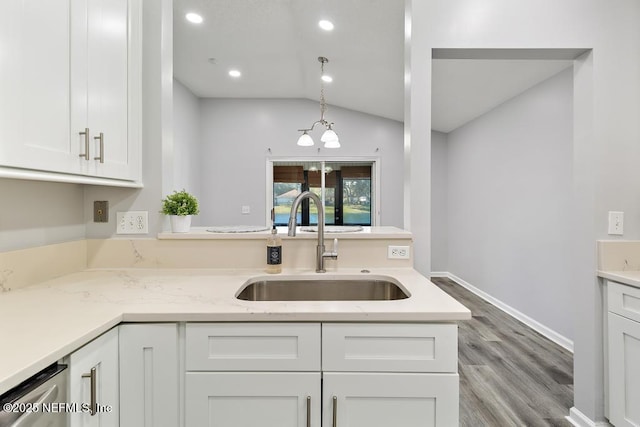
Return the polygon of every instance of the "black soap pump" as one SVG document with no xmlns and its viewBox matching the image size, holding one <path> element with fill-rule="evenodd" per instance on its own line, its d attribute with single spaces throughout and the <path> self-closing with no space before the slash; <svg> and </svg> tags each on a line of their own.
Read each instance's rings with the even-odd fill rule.
<svg viewBox="0 0 640 427">
<path fill-rule="evenodd" d="M 280 237 L 278 236 L 275 224 L 275 213 L 273 208 L 271 212 L 272 225 L 272 229 L 267 241 L 267 265 L 266 272 L 273 274 L 281 273 L 282 269 L 282 242 Z"/>
</svg>

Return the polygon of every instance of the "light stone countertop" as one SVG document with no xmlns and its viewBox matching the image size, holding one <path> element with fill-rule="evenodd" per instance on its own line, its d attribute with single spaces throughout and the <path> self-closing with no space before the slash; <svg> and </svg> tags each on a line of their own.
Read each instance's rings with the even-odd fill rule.
<svg viewBox="0 0 640 427">
<path fill-rule="evenodd" d="M 325 278 L 351 276 L 390 276 L 398 280 L 411 296 L 405 300 L 387 301 L 253 302 L 237 300 L 235 294 L 249 278 L 266 275 L 262 270 L 184 269 L 103 269 L 87 270 L 0 294 L 0 335 L 3 349 L 0 364 L 0 395 L 4 392 L 122 322 L 290 321 L 383 322 L 452 322 L 471 318 L 471 312 L 412 268 L 372 268 L 369 273 L 361 273 L 359 269 L 341 269 L 321 276 Z M 318 275 L 311 270 L 283 269 L 282 275 Z"/>
<path fill-rule="evenodd" d="M 267 235 L 271 234 L 270 228 L 263 231 L 247 232 L 233 232 L 227 233 L 206 231 L 211 227 L 191 227 L 190 231 L 186 233 L 182 233 L 162 232 L 158 234 L 158 240 L 198 240 L 243 239 L 265 239 Z M 334 238 L 343 239 L 412 239 L 412 233 L 403 229 L 391 226 L 363 226 L 361 231 L 355 232 L 329 232 L 325 231 L 325 240 L 328 241 Z M 279 226 L 277 228 L 279 236 L 284 239 L 317 239 L 317 232 L 305 231 L 308 226 L 297 226 L 297 237 L 289 237 L 287 227 Z M 329 230 L 336 229 L 340 227 L 326 226 Z"/>
<path fill-rule="evenodd" d="M 640 288 L 640 271 L 635 270 L 623 271 L 603 271 L 599 270 L 597 273 L 598 276 L 608 280 Z"/>
</svg>

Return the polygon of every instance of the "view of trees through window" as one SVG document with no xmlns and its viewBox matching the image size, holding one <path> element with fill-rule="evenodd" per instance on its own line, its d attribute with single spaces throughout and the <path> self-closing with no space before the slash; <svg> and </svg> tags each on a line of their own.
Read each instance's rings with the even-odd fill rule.
<svg viewBox="0 0 640 427">
<path fill-rule="evenodd" d="M 372 219 L 371 215 L 372 197 L 371 163 L 363 164 L 343 163 L 334 162 L 325 164 L 325 224 L 332 225 L 371 225 Z M 309 190 L 321 197 L 321 177 L 317 163 L 303 162 L 299 164 L 288 163 L 284 165 L 274 164 L 273 199 L 276 225 L 287 225 L 293 200 L 303 191 Z M 299 225 L 317 225 L 317 207 L 307 199 L 302 204 L 297 213 L 297 220 Z"/>
<path fill-rule="evenodd" d="M 366 179 L 363 178 L 359 179 L 343 179 L 343 224 L 371 224 L 371 178 Z"/>
</svg>

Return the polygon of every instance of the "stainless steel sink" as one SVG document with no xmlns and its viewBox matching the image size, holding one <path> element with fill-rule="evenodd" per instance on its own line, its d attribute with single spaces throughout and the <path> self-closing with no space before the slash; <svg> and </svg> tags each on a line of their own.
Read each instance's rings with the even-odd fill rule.
<svg viewBox="0 0 640 427">
<path fill-rule="evenodd" d="M 236 299 L 251 301 L 384 301 L 406 299 L 409 295 L 398 282 L 389 277 L 382 277 L 350 278 L 334 278 L 320 279 L 312 277 L 279 278 L 261 277 L 250 279 L 239 291 L 236 295 Z"/>
</svg>

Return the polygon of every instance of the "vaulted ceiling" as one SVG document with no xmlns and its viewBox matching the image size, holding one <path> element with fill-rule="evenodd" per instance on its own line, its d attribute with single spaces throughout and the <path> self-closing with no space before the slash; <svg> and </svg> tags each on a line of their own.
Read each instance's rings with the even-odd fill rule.
<svg viewBox="0 0 640 427">
<path fill-rule="evenodd" d="M 316 58 L 323 55 L 329 59 L 324 72 L 333 77 L 333 82 L 325 84 L 325 96 L 329 104 L 400 121 L 404 120 L 404 1 L 394 0 L 174 0 L 174 75 L 198 97 L 271 98 L 305 98 L 318 101 L 320 94 L 320 64 Z M 448 132 L 491 109 L 570 65 L 568 61 L 496 60 L 461 60 L 439 59 L 433 62 L 432 129 Z M 192 24 L 185 19 L 186 12 L 198 12 L 204 19 L 201 24 Z M 320 19 L 328 19 L 336 26 L 332 32 L 323 31 L 318 25 Z M 243 72 L 240 78 L 231 78 L 227 72 L 233 68 Z"/>
</svg>

